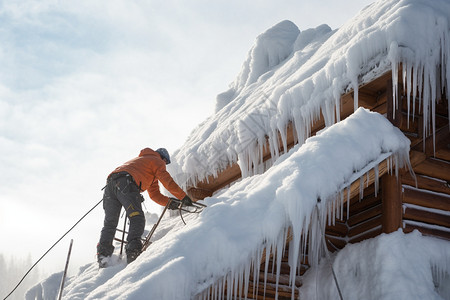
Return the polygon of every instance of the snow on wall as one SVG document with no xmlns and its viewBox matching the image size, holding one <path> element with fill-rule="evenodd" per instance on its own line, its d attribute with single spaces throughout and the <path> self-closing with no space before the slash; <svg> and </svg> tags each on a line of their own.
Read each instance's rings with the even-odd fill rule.
<svg viewBox="0 0 450 300">
<path fill-rule="evenodd" d="M 336 123 L 335 112 L 340 110 L 340 95 L 354 88 L 355 94 L 355 109 L 357 108 L 358 86 L 392 69 L 394 98 L 395 104 L 398 86 L 397 69 L 402 65 L 404 87 L 408 92 L 408 112 L 415 114 L 414 105 L 411 112 L 409 94 L 420 98 L 424 115 L 424 132 L 430 132 L 435 130 L 434 114 L 436 101 L 446 85 L 450 87 L 450 2 L 445 0 L 381 0 L 367 7 L 337 30 L 333 31 L 326 25 L 300 32 L 295 25 L 287 21 L 279 23 L 258 37 L 239 74 L 228 91 L 218 96 L 217 112 L 194 130 L 181 149 L 175 153 L 170 172 L 177 175 L 177 181 L 186 186 L 191 186 L 211 175 L 215 176 L 232 163 L 238 162 L 244 177 L 258 173 L 262 158 L 261 154 L 267 138 L 272 155 L 275 159 L 279 156 L 278 134 L 281 134 L 285 150 L 286 130 L 289 121 L 294 124 L 298 141 L 302 143 L 310 134 L 311 122 L 319 117 L 321 110 L 324 114 L 326 126 Z M 447 99 L 450 92 L 447 87 Z"/>
<path fill-rule="evenodd" d="M 410 234 L 405 234 L 400 230 L 389 235 L 383 234 L 375 239 L 367 240 L 361 243 L 349 245 L 337 253 L 334 259 L 333 264 L 340 287 L 343 291 L 343 299 L 450 299 L 450 248 L 447 241 L 421 236 L 420 232 L 415 231 Z M 333 299 L 337 293 L 336 286 L 329 270 L 329 266 L 324 259 L 319 267 L 308 271 L 303 278 L 303 285 L 300 291 L 300 299 Z M 318 284 L 317 277 L 322 278 Z M 414 266 L 413 271 L 410 266 Z"/>
<path fill-rule="evenodd" d="M 410 141 L 382 115 L 360 108 L 353 115 L 310 138 L 302 145 L 297 145 L 283 156 L 267 171 L 263 174 L 245 178 L 217 196 L 206 199 L 207 208 L 197 217 L 190 216 L 185 227 L 176 227 L 156 242 L 133 263 L 87 295 L 84 299 L 137 299 L 150 292 L 153 299 L 190 299 L 196 295 L 201 298 L 207 294 L 211 285 L 216 291 L 223 290 L 225 282 L 228 287 L 227 298 L 235 287 L 248 285 L 250 270 L 259 275 L 261 254 L 264 249 L 276 253 L 276 258 L 280 261 L 285 245 L 285 239 L 288 227 L 292 228 L 293 237 L 289 259 L 291 265 L 296 266 L 308 246 L 308 260 L 313 265 L 318 263 L 320 252 L 320 239 L 326 216 L 342 209 L 339 191 L 354 179 L 362 176 L 380 162 L 380 157 L 385 158 L 390 155 L 396 159 L 398 167 L 408 162 Z M 68 286 L 67 295 L 74 295 L 90 283 L 82 282 L 79 286 Z M 308 242 L 300 237 L 309 231 L 311 238 Z M 290 279 L 295 282 L 295 267 Z M 373 131 L 374 126 L 380 130 Z M 279 275 L 280 269 L 275 272 Z"/>
</svg>

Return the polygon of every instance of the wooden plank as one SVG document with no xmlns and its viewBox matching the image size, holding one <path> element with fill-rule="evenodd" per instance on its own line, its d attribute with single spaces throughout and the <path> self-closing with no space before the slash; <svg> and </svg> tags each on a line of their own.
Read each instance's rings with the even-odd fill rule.
<svg viewBox="0 0 450 300">
<path fill-rule="evenodd" d="M 425 175 L 431 177 L 438 178 L 443 180 L 450 181 L 450 163 L 445 161 L 432 158 L 429 158 L 419 164 L 414 168 L 414 172 L 420 174 Z"/>
<path fill-rule="evenodd" d="M 349 218 L 347 222 L 350 227 L 354 227 L 358 224 L 368 220 L 376 216 L 377 216 L 381 215 L 382 211 L 382 205 L 380 204 L 376 206 L 361 212 Z"/>
<path fill-rule="evenodd" d="M 344 237 L 346 236 L 348 232 L 348 228 L 346 224 L 343 222 L 335 221 L 335 225 L 330 225 L 332 226 L 327 225 L 325 229 L 325 233 L 328 235 L 336 236 L 340 237 Z"/>
<path fill-rule="evenodd" d="M 425 210 L 410 207 L 406 207 L 404 211 L 404 216 L 403 214 L 404 219 L 406 219 L 431 224 L 447 227 L 450 229 L 450 216 L 445 214 L 442 214 Z"/>
<path fill-rule="evenodd" d="M 420 190 L 403 186 L 403 202 L 436 209 L 450 211 L 450 197 L 443 194 L 432 193 L 428 191 L 424 190 Z"/>
<path fill-rule="evenodd" d="M 219 173 L 218 177 L 210 176 L 206 179 L 202 181 L 198 182 L 195 188 L 206 191 L 209 191 L 211 194 L 220 189 L 224 187 L 241 178 L 241 172 L 239 167 L 237 163 L 233 164 L 224 170 Z"/>
<path fill-rule="evenodd" d="M 400 122 L 401 124 L 402 125 L 398 128 L 404 133 L 414 133 L 419 134 L 419 129 L 421 121 L 422 120 L 419 119 L 423 117 L 418 117 L 412 118 L 411 114 L 408 121 L 408 117 L 407 113 L 403 112 L 401 114 L 402 121 Z"/>
<path fill-rule="evenodd" d="M 401 189 L 400 180 L 394 175 L 387 174 L 382 177 L 382 224 L 384 233 L 390 233 L 395 231 L 402 226 L 402 206 Z"/>
<path fill-rule="evenodd" d="M 369 231 L 368 231 L 363 234 L 359 235 L 349 239 L 348 243 L 357 243 L 367 239 L 373 238 L 381 234 L 382 232 L 382 226 L 380 225 L 373 228 Z"/>
<path fill-rule="evenodd" d="M 429 228 L 416 225 L 406 224 L 405 223 L 403 230 L 405 233 L 409 233 L 416 229 L 418 230 L 424 235 L 436 237 L 448 240 L 450 241 L 450 232 L 445 231 L 434 228 Z"/>
<path fill-rule="evenodd" d="M 267 277 L 265 278 L 265 274 L 263 270 L 259 272 L 259 281 L 260 285 L 261 283 L 263 284 L 265 279 L 267 283 L 271 283 L 275 284 L 277 279 L 275 274 L 268 272 Z M 280 286 L 281 285 L 289 286 L 291 283 L 290 278 L 290 274 L 280 274 L 279 278 L 278 278 Z M 302 284 L 301 281 L 299 277 L 297 277 L 295 281 L 295 285 L 299 288 Z M 254 277 L 252 273 L 250 276 L 250 280 L 254 282 Z"/>
<path fill-rule="evenodd" d="M 353 237 L 359 235 L 372 229 L 380 225 L 382 220 L 381 216 L 377 216 L 369 220 L 349 229 L 349 232 L 348 237 Z"/>
<path fill-rule="evenodd" d="M 248 294 L 247 299 L 275 299 L 275 295 L 277 294 L 279 300 L 284 300 L 291 299 L 292 288 L 288 286 L 280 285 L 278 287 L 278 291 L 279 292 L 275 293 L 276 289 L 276 284 L 266 283 L 266 293 L 264 293 L 264 283 L 259 282 L 258 287 L 257 293 L 258 297 L 255 298 L 251 298 L 253 294 L 254 283 L 249 283 L 249 290 Z M 299 294 L 299 290 L 295 288 L 294 293 L 295 300 L 297 299 Z M 244 294 L 239 295 L 243 298 Z M 241 299 L 239 298 L 232 298 L 235 299 Z"/>
<path fill-rule="evenodd" d="M 420 151 L 424 151 L 427 156 L 434 156 L 434 151 L 439 149 L 448 147 L 448 142 L 450 139 L 450 132 L 448 122 L 448 118 L 445 124 L 436 127 L 435 135 L 433 140 L 433 135 L 428 136 L 425 140 L 425 144 L 421 143 L 411 148 L 411 150 Z"/>
<path fill-rule="evenodd" d="M 338 249 L 342 249 L 343 248 L 347 245 L 347 241 L 346 240 L 342 238 L 338 238 L 328 235 L 326 235 L 327 247 L 329 251 L 334 252 Z"/>
<path fill-rule="evenodd" d="M 421 163 L 426 160 L 427 157 L 425 153 L 418 151 L 411 150 L 409 154 L 410 156 L 410 161 L 411 165 L 413 168 Z M 405 173 L 408 171 L 406 170 L 403 172 Z"/>
<path fill-rule="evenodd" d="M 352 216 L 379 204 L 381 204 L 381 191 L 378 192 L 377 196 L 375 196 L 374 191 L 374 183 L 364 190 L 364 198 L 360 200 L 359 195 L 351 199 L 350 204 L 349 212 L 350 214 L 349 218 Z M 344 213 L 346 216 L 346 210 L 344 207 Z"/>
<path fill-rule="evenodd" d="M 432 191 L 440 193 L 450 194 L 450 186 L 447 182 L 447 181 L 429 177 L 424 176 L 417 174 L 416 173 L 417 184 L 419 189 L 423 189 Z M 408 173 L 405 174 L 401 176 L 401 180 L 402 184 L 412 186 L 410 187 L 415 187 L 416 182 L 415 181 L 413 177 Z"/>
<path fill-rule="evenodd" d="M 372 169 L 368 172 L 369 177 L 365 174 L 363 177 L 364 181 L 363 182 L 363 187 L 367 187 L 371 185 L 375 182 L 376 178 L 375 175 L 375 171 L 376 170 Z M 359 195 L 360 191 L 360 186 L 361 180 L 357 179 L 357 180 L 353 182 L 350 186 L 350 200 L 354 197 Z M 379 178 L 380 178 L 385 174 L 386 174 L 388 170 L 387 165 L 387 160 L 383 160 L 378 166 Z M 348 190 L 348 188 L 347 188 L 343 190 L 344 196 L 344 202 L 346 202 Z"/>
<path fill-rule="evenodd" d="M 450 161 L 450 149 L 444 148 L 436 151 L 436 158 L 442 159 L 443 160 Z"/>
</svg>

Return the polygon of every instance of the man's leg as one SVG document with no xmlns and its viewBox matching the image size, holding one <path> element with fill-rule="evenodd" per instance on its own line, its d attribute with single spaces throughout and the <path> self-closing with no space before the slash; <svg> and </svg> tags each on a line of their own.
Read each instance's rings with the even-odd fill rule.
<svg viewBox="0 0 450 300">
<path fill-rule="evenodd" d="M 126 211 L 130 222 L 127 239 L 127 247 L 126 245 L 127 259 L 128 263 L 132 262 L 142 251 L 142 245 L 141 238 L 145 228 L 145 217 L 143 212 L 141 203 L 144 200 L 136 184 L 132 181 L 130 177 L 124 177 L 117 180 L 117 189 L 116 194 L 118 199 Z"/>
<path fill-rule="evenodd" d="M 118 223 L 122 206 L 116 197 L 113 192 L 113 187 L 114 181 L 109 181 L 105 189 L 103 197 L 103 206 L 105 214 L 104 223 L 103 230 L 102 228 L 99 244 L 97 245 L 97 249 L 98 257 L 102 256 L 107 257 L 112 255 L 114 250 L 114 246 L 112 245 Z"/>
</svg>

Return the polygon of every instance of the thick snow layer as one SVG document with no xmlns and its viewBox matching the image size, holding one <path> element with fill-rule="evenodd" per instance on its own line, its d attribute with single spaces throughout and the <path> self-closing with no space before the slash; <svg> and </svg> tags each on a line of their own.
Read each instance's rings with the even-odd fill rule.
<svg viewBox="0 0 450 300">
<path fill-rule="evenodd" d="M 336 254 L 332 259 L 333 268 L 344 299 L 450 299 L 450 242 L 423 236 L 417 231 L 405 235 L 400 231 L 388 235 L 383 234 L 376 238 L 365 241 L 361 243 L 347 246 Z M 318 268 L 309 269 L 303 278 L 303 285 L 300 291 L 302 299 L 336 299 L 337 290 L 328 261 L 323 260 Z"/>
<path fill-rule="evenodd" d="M 363 176 L 367 169 L 376 167 L 380 157 L 395 156 L 398 165 L 408 157 L 409 140 L 382 115 L 360 108 L 350 117 L 324 130 L 284 155 L 265 173 L 246 178 L 217 196 L 206 199 L 207 208 L 199 215 L 186 218 L 187 226 L 183 226 L 178 218 L 169 219 L 173 228 L 156 241 L 133 263 L 127 266 L 119 264 L 109 269 L 98 270 L 95 265 L 86 267 L 77 277 L 69 279 L 65 294 L 68 299 L 139 299 L 150 293 L 154 299 L 191 299 L 212 285 L 222 285 L 225 279 L 228 286 L 248 283 L 250 271 L 254 267 L 255 274 L 259 274 L 261 254 L 264 249 L 278 253 L 283 253 L 286 232 L 290 226 L 294 235 L 289 258 L 292 265 L 296 265 L 306 246 L 307 241 L 300 239 L 302 233 L 310 232 L 308 260 L 314 265 L 319 261 L 321 231 L 327 215 L 334 213 L 328 204 L 340 202 L 339 191 L 354 179 Z M 339 205 L 334 205 L 334 210 L 340 210 Z M 162 226 L 162 232 L 170 227 Z M 295 272 L 290 278 L 295 281 Z M 317 222 L 317 218 L 321 223 L 320 227 Z"/>
<path fill-rule="evenodd" d="M 241 71 L 231 85 L 229 90 L 218 96 L 217 112 L 195 129 L 182 147 L 174 156 L 171 172 L 178 175 L 178 181 L 187 185 L 192 185 L 238 161 L 243 175 L 247 176 L 259 172 L 254 167 L 261 163 L 261 149 L 268 138 L 272 155 L 277 158 L 279 146 L 278 133 L 284 139 L 288 123 L 292 122 L 296 130 L 298 141 L 303 142 L 310 134 L 310 124 L 322 111 L 327 127 L 336 122 L 335 114 L 340 108 L 340 96 L 351 89 L 355 89 L 355 110 L 358 99 L 358 86 L 392 69 L 394 94 L 398 88 L 397 71 L 401 63 L 407 94 L 421 97 L 424 116 L 424 132 L 433 131 L 435 103 L 445 86 L 450 86 L 450 2 L 446 0 L 381 0 L 367 7 L 337 30 L 333 31 L 325 24 L 314 29 L 301 31 L 289 21 L 284 21 L 271 28 L 257 38 L 244 63 Z M 415 113 L 412 107 L 407 109 L 411 114 Z M 445 90 L 450 96 L 450 88 Z"/>
</svg>

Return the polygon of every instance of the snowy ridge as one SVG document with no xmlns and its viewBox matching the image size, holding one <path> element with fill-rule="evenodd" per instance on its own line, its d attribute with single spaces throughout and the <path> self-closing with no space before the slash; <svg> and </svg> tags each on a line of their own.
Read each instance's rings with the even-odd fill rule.
<svg viewBox="0 0 450 300">
<path fill-rule="evenodd" d="M 340 110 L 340 96 L 351 89 L 355 90 L 355 110 L 358 97 L 358 86 L 392 69 L 394 92 L 395 97 L 398 86 L 397 69 L 403 65 L 402 72 L 407 91 L 423 97 L 422 109 L 425 116 L 424 133 L 434 130 L 434 111 L 439 92 L 446 86 L 450 86 L 450 43 L 449 29 L 450 19 L 450 2 L 443 0 L 389 0 L 376 2 L 362 10 L 357 16 L 334 32 L 326 24 L 314 29 L 300 31 L 289 21 L 279 23 L 258 37 L 245 62 L 240 73 L 228 91 L 218 96 L 217 112 L 194 130 L 182 148 L 175 153 L 171 174 L 178 174 L 178 181 L 186 186 L 192 186 L 211 175 L 215 175 L 233 163 L 238 162 L 244 177 L 260 172 L 262 148 L 268 138 L 270 150 L 275 159 L 279 156 L 278 133 L 285 142 L 287 124 L 293 122 L 298 140 L 301 144 L 310 134 L 310 125 L 323 111 L 326 127 L 336 123 L 335 112 Z M 263 51 L 260 47 L 269 47 Z"/>
<path fill-rule="evenodd" d="M 311 237 L 309 242 L 308 257 L 309 263 L 317 265 L 320 253 L 320 227 L 316 221 L 318 212 L 322 229 L 327 215 L 341 211 L 339 191 L 351 178 L 364 176 L 367 165 L 374 165 L 377 160 L 387 152 L 396 157 L 399 165 L 408 158 L 409 140 L 383 116 L 360 108 L 353 115 L 310 138 L 302 146 L 298 145 L 281 157 L 267 172 L 244 179 L 219 195 L 207 199 L 208 208 L 197 216 L 190 216 L 187 220 L 188 225 L 183 227 L 178 218 L 171 219 L 173 229 L 152 244 L 136 261 L 113 276 L 105 275 L 112 270 L 101 270 L 93 274 L 95 266 L 91 267 L 86 276 L 82 273 L 68 284 L 66 295 L 72 295 L 70 299 L 138 299 L 150 292 L 153 299 L 191 299 L 195 296 L 201 298 L 210 291 L 209 287 L 217 291 L 222 290 L 226 281 L 229 294 L 235 286 L 248 286 L 251 269 L 259 274 L 261 255 L 264 249 L 271 251 L 281 259 L 288 227 L 292 228 L 293 237 L 289 259 L 292 266 L 296 266 L 307 244 L 302 233 L 309 232 Z M 95 285 L 106 276 L 108 280 L 100 286 Z M 96 287 L 85 293 L 86 286 Z M 291 281 L 296 280 L 293 273 Z M 380 130 L 373 131 L 374 126 Z M 318 204 L 318 198 L 323 200 Z"/>
</svg>

